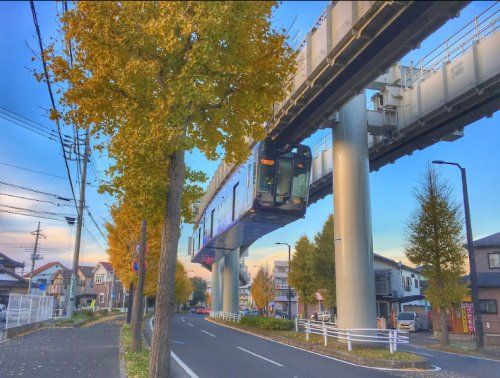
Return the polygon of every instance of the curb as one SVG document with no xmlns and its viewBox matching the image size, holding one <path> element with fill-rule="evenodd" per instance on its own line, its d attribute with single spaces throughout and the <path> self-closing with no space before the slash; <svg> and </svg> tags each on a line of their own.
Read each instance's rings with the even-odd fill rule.
<svg viewBox="0 0 500 378">
<path fill-rule="evenodd" d="M 121 336 L 122 328 L 120 328 L 120 333 L 118 342 L 119 348 L 119 360 L 118 358 L 119 370 L 120 378 L 126 378 L 128 377 L 126 368 L 125 357 L 125 352 L 123 346 L 122 347 Z"/>
<path fill-rule="evenodd" d="M 215 321 L 207 317 L 206 320 L 215 324 L 222 326 L 268 340 L 273 341 L 303 350 L 338 359 L 350 363 L 369 368 L 392 369 L 405 370 L 412 371 L 416 370 L 425 371 L 430 371 L 432 368 L 429 360 L 424 358 L 424 361 L 396 361 L 376 359 L 358 356 L 349 355 L 345 353 L 333 351 L 318 345 L 313 345 L 279 336 L 265 336 L 258 334 L 229 325 Z"/>
</svg>

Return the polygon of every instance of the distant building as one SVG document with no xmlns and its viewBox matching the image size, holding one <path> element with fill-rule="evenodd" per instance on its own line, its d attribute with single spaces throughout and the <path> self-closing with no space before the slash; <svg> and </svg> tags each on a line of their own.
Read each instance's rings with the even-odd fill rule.
<svg viewBox="0 0 500 378">
<path fill-rule="evenodd" d="M 97 298 L 97 296 L 93 286 L 94 282 L 94 276 L 93 271 L 94 267 L 90 266 L 79 266 L 78 273 L 78 280 L 76 298 L 76 304 L 78 308 L 88 306 L 92 301 L 92 300 Z"/>
<path fill-rule="evenodd" d="M 93 286 L 96 297 L 96 305 L 100 308 L 107 308 L 120 307 L 123 300 L 124 293 L 123 290 L 123 286 L 115 275 L 112 265 L 108 262 L 100 262 L 92 269 L 93 277 Z"/>
<path fill-rule="evenodd" d="M 273 280 L 275 289 L 274 310 L 288 314 L 288 286 L 289 288 L 288 280 L 288 276 L 289 266 L 288 261 L 274 261 L 273 276 Z M 297 316 L 298 311 L 297 304 L 298 297 L 295 291 L 292 287 L 291 290 L 292 295 L 291 302 L 291 315 L 292 319 Z"/>
<path fill-rule="evenodd" d="M 239 287 L 239 309 L 242 310 L 251 309 L 253 306 L 250 290 L 251 285 L 247 284 Z"/>
<path fill-rule="evenodd" d="M 24 275 L 28 280 L 31 275 L 32 286 L 30 294 L 35 295 L 41 295 L 44 293 L 39 288 L 40 284 L 50 285 L 52 277 L 57 271 L 62 270 L 68 270 L 65 266 L 59 262 L 50 262 L 36 269 L 31 272 Z"/>
<path fill-rule="evenodd" d="M 29 282 L 27 279 L 15 273 L 15 268 L 24 268 L 24 263 L 18 262 L 10 258 L 4 254 L 0 252 L 0 304 L 8 305 L 9 296 L 11 293 L 20 294 L 26 294 L 28 288 Z"/>
<path fill-rule="evenodd" d="M 483 329 L 485 336 L 485 343 L 489 345 L 500 345 L 500 315 L 498 305 L 500 301 L 500 232 L 474 241 L 475 258 L 479 291 L 481 315 L 483 324 Z"/>
<path fill-rule="evenodd" d="M 425 329 L 429 328 L 429 315 L 430 305 L 424 298 L 422 291 L 422 285 L 425 279 L 418 270 L 378 254 L 374 254 L 375 286 L 377 313 L 377 317 L 386 319 L 387 327 L 395 327 L 396 323 L 396 318 L 399 312 L 415 312 L 419 314 L 421 327 Z"/>
<path fill-rule="evenodd" d="M 70 291 L 71 280 L 71 276 L 72 270 L 66 269 L 65 268 L 55 272 L 51 277 L 50 282 L 47 286 L 46 293 L 54 298 L 54 308 L 59 309 L 66 309 L 67 307 Z"/>
</svg>

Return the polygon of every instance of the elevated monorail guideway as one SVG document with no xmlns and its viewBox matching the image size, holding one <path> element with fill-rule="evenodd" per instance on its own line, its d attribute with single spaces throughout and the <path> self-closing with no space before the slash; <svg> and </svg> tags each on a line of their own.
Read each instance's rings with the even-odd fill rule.
<svg viewBox="0 0 500 378">
<path fill-rule="evenodd" d="M 310 196 L 311 151 L 298 143 L 318 128 L 331 127 L 335 136 L 333 151 L 336 268 L 338 316 L 339 325 L 344 328 L 376 328 L 375 296 L 373 282 L 358 278 L 373 276 L 373 256 L 369 188 L 369 163 L 368 134 L 370 130 L 374 144 L 383 138 L 387 128 L 386 122 L 373 122 L 376 132 L 369 125 L 364 88 L 375 80 L 398 59 L 413 48 L 450 18 L 455 17 L 468 2 L 450 1 L 399 1 L 389 2 L 367 1 L 332 2 L 313 29 L 309 32 L 297 55 L 299 72 L 292 78 L 291 90 L 285 102 L 274 105 L 274 116 L 267 125 L 268 139 L 253 146 L 252 155 L 247 162 L 237 167 L 230 167 L 223 162 L 217 170 L 200 205 L 196 228 L 189 248 L 194 261 L 212 269 L 212 306 L 215 311 L 238 312 L 238 259 L 257 238 L 304 215 Z"/>
</svg>

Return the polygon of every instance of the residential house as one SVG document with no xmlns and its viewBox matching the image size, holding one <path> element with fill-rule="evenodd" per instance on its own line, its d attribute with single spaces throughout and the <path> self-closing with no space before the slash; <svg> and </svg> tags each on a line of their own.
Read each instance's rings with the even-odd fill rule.
<svg viewBox="0 0 500 378">
<path fill-rule="evenodd" d="M 385 318 L 387 327 L 395 327 L 396 323 L 396 319 L 399 312 L 415 312 L 420 314 L 420 319 L 421 327 L 425 329 L 429 328 L 429 316 L 430 304 L 424 298 L 422 291 L 422 285 L 425 279 L 418 270 L 375 253 L 374 255 L 375 285 L 377 313 L 377 318 Z"/>
<path fill-rule="evenodd" d="M 24 268 L 24 263 L 18 262 L 10 258 L 4 254 L 0 252 L 0 304 L 8 305 L 9 296 L 11 293 L 20 294 L 26 294 L 29 285 L 29 281 L 21 276 L 15 273 L 15 268 Z"/>
<path fill-rule="evenodd" d="M 70 290 L 72 270 L 66 269 L 65 268 L 55 272 L 51 277 L 50 282 L 47 287 L 47 295 L 54 297 L 54 308 L 66 309 L 68 302 Z"/>
<path fill-rule="evenodd" d="M 499 232 L 474 241 L 475 258 L 480 302 L 481 315 L 485 337 L 485 344 L 490 345 L 500 345 L 500 315 L 498 306 L 500 302 L 500 232 Z"/>
<path fill-rule="evenodd" d="M 289 266 L 288 261 L 274 261 L 273 276 L 274 285 L 275 289 L 274 310 L 283 312 L 288 314 L 288 310 L 289 302 L 288 297 L 289 291 L 288 276 Z M 291 314 L 292 318 L 296 317 L 298 312 L 297 295 L 294 289 L 292 287 L 291 290 L 292 295 L 291 302 Z"/>
<path fill-rule="evenodd" d="M 248 285 L 239 286 L 239 309 L 242 310 L 250 309 L 254 306 L 252 306 L 252 302 L 250 290 L 251 284 L 246 284 Z"/>
<path fill-rule="evenodd" d="M 30 273 L 25 274 L 24 277 L 28 279 L 31 275 L 32 286 L 30 294 L 35 295 L 42 295 L 43 291 L 39 289 L 39 284 L 45 284 L 46 288 L 51 283 L 52 277 L 57 271 L 67 269 L 64 265 L 59 262 L 50 262 L 34 270 Z"/>
<path fill-rule="evenodd" d="M 90 266 L 79 266 L 78 273 L 78 281 L 76 299 L 76 304 L 78 308 L 82 307 L 89 306 L 93 300 L 97 298 L 97 296 L 93 286 L 94 282 L 94 276 L 93 271 L 94 267 Z"/>
<path fill-rule="evenodd" d="M 92 269 L 93 277 L 93 284 L 96 296 L 96 305 L 100 308 L 107 308 L 120 307 L 123 301 L 124 293 L 122 285 L 114 273 L 112 265 L 108 262 L 100 262 Z"/>
</svg>

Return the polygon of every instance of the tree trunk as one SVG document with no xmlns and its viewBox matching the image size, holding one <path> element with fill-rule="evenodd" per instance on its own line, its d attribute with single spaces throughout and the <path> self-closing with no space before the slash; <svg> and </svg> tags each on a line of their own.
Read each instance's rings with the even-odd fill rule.
<svg viewBox="0 0 500 378">
<path fill-rule="evenodd" d="M 304 301 L 304 306 L 305 314 L 304 318 L 307 319 L 308 319 L 308 306 L 307 302 Z"/>
<path fill-rule="evenodd" d="M 141 222 L 141 226 L 140 247 L 138 253 L 138 281 L 133 303 L 132 324 L 132 351 L 136 352 L 142 350 L 142 342 L 141 331 L 143 315 L 143 294 L 145 271 L 145 257 L 146 245 L 147 227 L 147 223 L 144 218 Z"/>
<path fill-rule="evenodd" d="M 440 319 L 440 332 L 441 330 L 440 339 L 440 344 L 443 346 L 449 345 L 449 341 L 448 322 L 448 317 L 446 311 L 446 309 L 441 307 L 440 309 L 439 307 Z"/>
<path fill-rule="evenodd" d="M 155 319 L 151 347 L 149 378 L 155 378 L 170 377 L 170 363 L 172 324 L 175 306 L 175 280 L 178 243 L 180 235 L 180 225 L 181 201 L 185 167 L 184 162 L 184 151 L 182 150 L 170 155 L 168 171 L 169 184 L 166 195 L 166 205 L 162 233 L 162 241 L 159 264 L 156 296 Z"/>
</svg>

